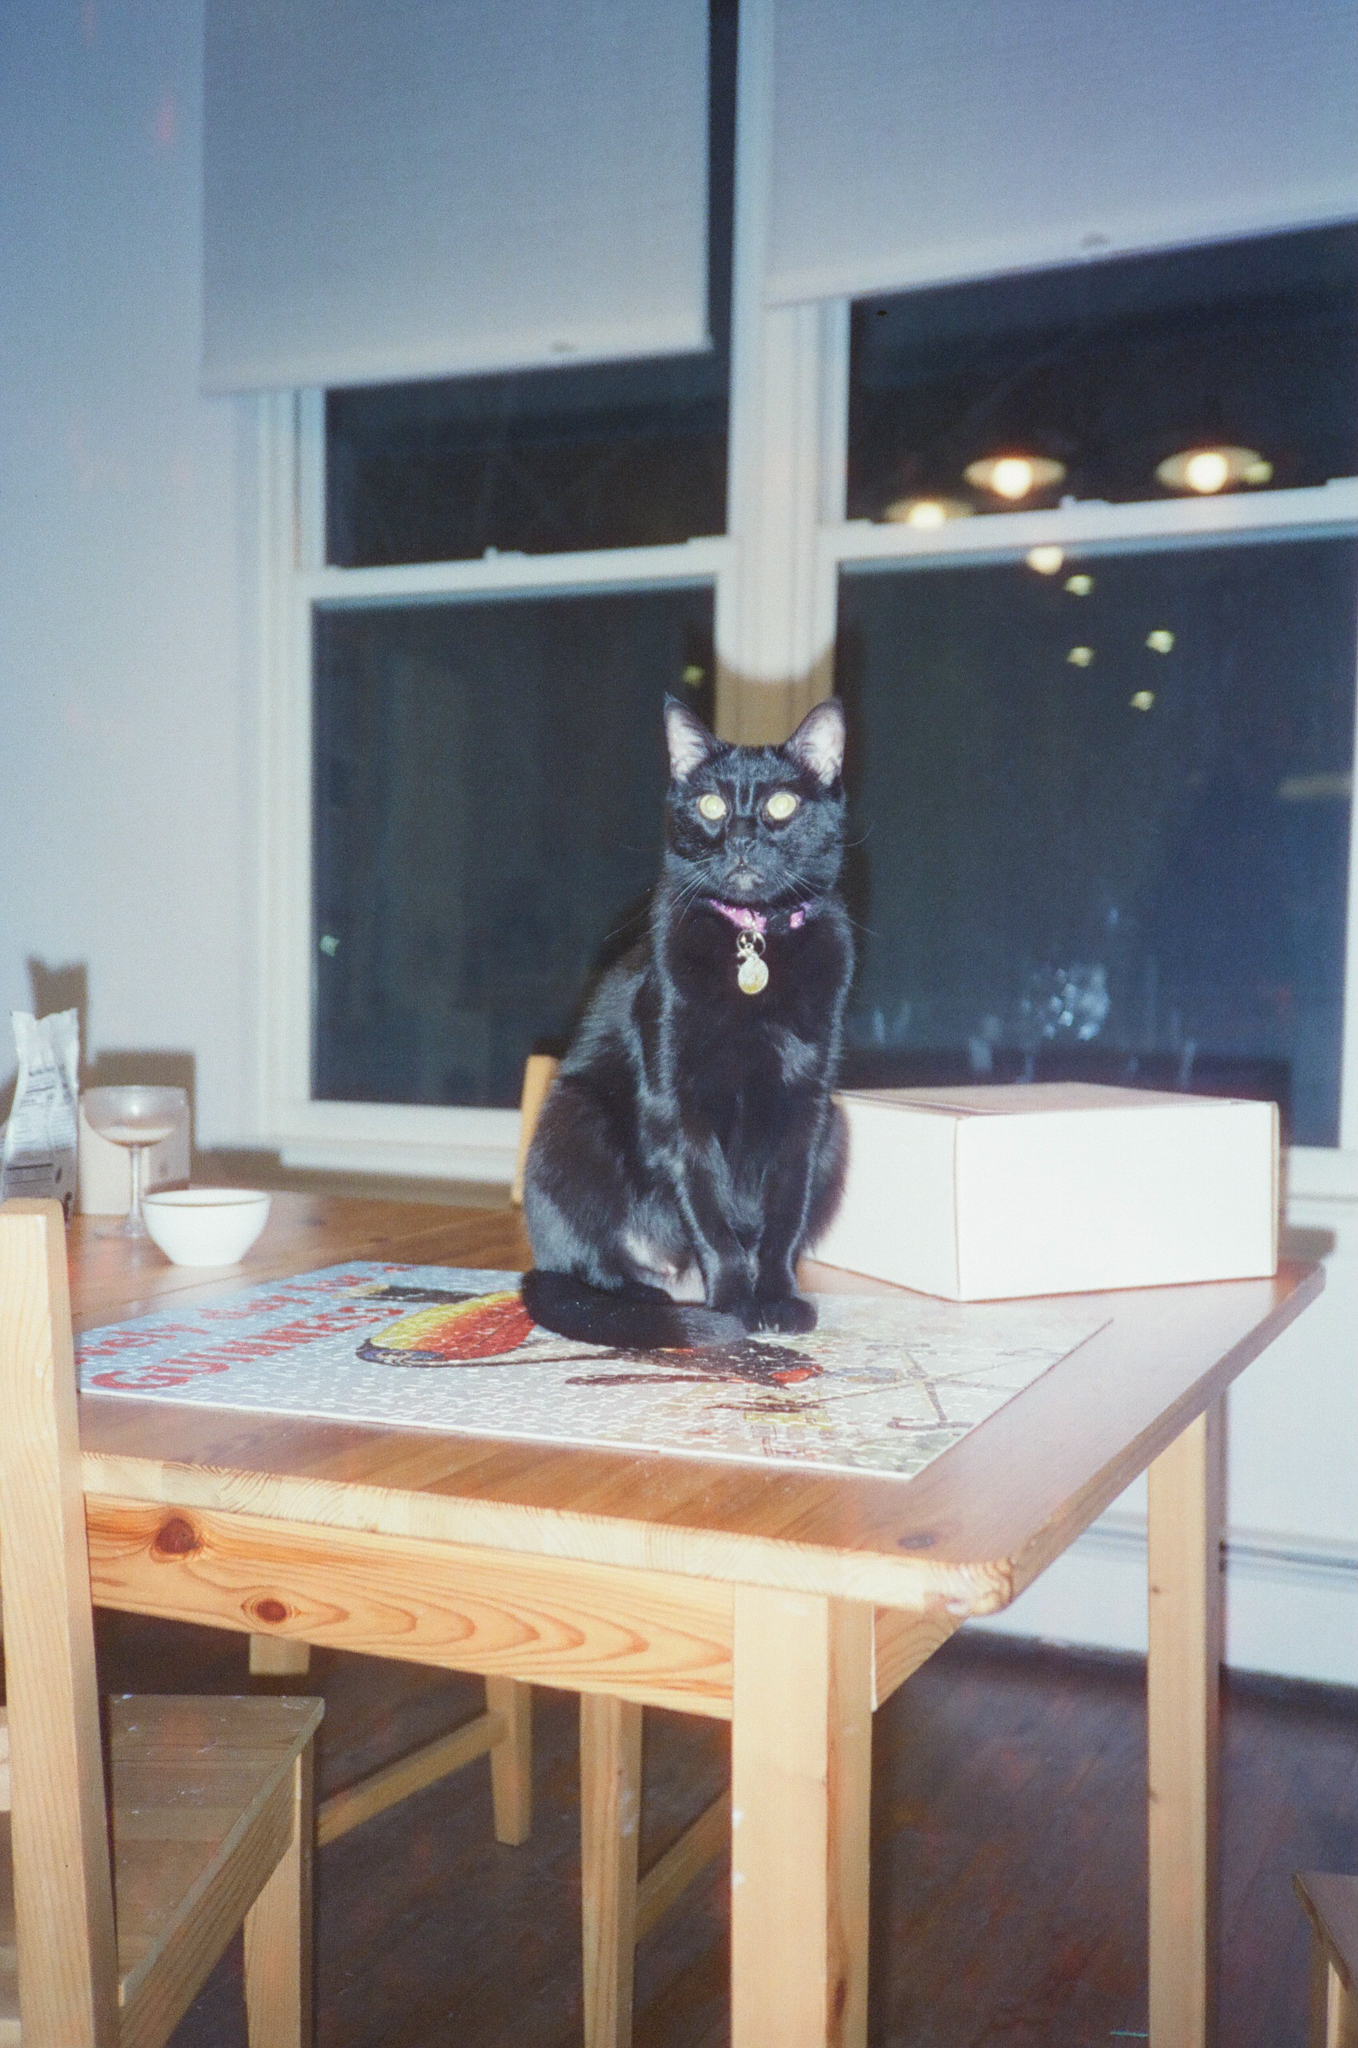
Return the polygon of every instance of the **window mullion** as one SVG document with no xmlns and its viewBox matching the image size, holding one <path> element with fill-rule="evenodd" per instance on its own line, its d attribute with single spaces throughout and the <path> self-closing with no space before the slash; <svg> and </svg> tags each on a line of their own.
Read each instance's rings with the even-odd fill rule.
<svg viewBox="0 0 1358 2048">
<path fill-rule="evenodd" d="M 772 149 L 773 0 L 744 0 L 741 8 L 736 140 L 728 502 L 728 532 L 736 544 L 737 566 L 719 587 L 716 625 L 718 664 L 717 723 L 724 737 L 750 742 L 785 737 L 800 715 L 832 688 L 835 582 L 818 557 L 817 531 L 823 517 L 842 518 L 848 387 L 847 306 L 811 304 L 770 308 L 765 303 Z"/>
<path fill-rule="evenodd" d="M 819 515 L 828 495 L 841 490 L 843 432 L 835 429 L 847 395 L 847 356 L 824 345 L 834 335 L 836 309 L 810 306 L 747 309 L 745 317 L 757 326 L 758 354 L 732 377 L 732 530 L 739 549 L 733 601 L 718 609 L 718 723 L 725 737 L 750 742 L 783 738 L 804 712 L 832 689 L 835 583 L 818 556 Z M 836 371 L 845 396 L 834 389 Z"/>
<path fill-rule="evenodd" d="M 828 637 L 817 644 L 816 535 L 820 480 L 819 308 L 808 306 L 765 310 L 759 316 L 759 363 L 744 398 L 752 413 L 742 438 L 750 473 L 740 482 L 739 581 L 738 616 L 719 646 L 721 685 L 718 714 L 728 737 L 749 741 L 782 738 L 805 709 L 828 688 L 830 649 Z"/>
<path fill-rule="evenodd" d="M 1349 1186 L 1353 1184 L 1353 1167 L 1358 1164 L 1358 831 L 1351 795 L 1350 814 L 1343 1015 L 1342 1020 L 1339 1145 L 1350 1161 Z M 1358 701 L 1356 697 L 1355 710 L 1355 731 L 1358 735 Z M 1358 742 L 1355 738 L 1355 761 L 1358 766 Z"/>
<path fill-rule="evenodd" d="M 259 689 L 258 922 L 259 944 L 256 1095 L 259 1137 L 271 1142 L 287 1127 L 295 1106 L 308 1098 L 310 1030 L 309 650 L 299 634 L 297 583 L 301 529 L 299 513 L 300 439 L 296 393 L 263 393 L 256 402 L 259 440 Z"/>
<path fill-rule="evenodd" d="M 327 561 L 326 514 L 325 391 L 309 387 L 296 392 L 296 559 L 299 570 L 315 570 Z"/>
</svg>

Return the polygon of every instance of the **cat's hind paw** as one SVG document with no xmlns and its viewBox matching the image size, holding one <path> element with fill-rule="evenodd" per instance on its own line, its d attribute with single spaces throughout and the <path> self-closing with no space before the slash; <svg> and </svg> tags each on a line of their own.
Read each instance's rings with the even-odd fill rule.
<svg viewBox="0 0 1358 2048">
<path fill-rule="evenodd" d="M 756 1298 L 752 1305 L 754 1318 L 746 1325 L 752 1330 L 762 1330 L 788 1334 L 808 1332 L 816 1326 L 817 1312 L 814 1304 L 803 1296 L 792 1294 L 783 1297 L 762 1299 Z"/>
</svg>

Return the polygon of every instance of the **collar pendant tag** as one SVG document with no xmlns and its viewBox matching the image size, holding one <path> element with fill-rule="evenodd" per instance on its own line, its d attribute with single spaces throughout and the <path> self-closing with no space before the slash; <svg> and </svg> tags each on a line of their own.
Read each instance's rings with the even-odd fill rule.
<svg viewBox="0 0 1358 2048">
<path fill-rule="evenodd" d="M 742 993 L 752 996 L 761 993 L 769 981 L 769 972 L 762 955 L 764 948 L 763 935 L 747 929 L 738 933 L 736 946 L 737 960 L 737 984 Z"/>
</svg>

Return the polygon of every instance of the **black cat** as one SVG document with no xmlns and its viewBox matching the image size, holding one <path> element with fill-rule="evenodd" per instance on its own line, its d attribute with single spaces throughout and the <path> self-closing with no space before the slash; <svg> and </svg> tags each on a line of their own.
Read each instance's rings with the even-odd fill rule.
<svg viewBox="0 0 1358 2048">
<path fill-rule="evenodd" d="M 522 1299 L 536 1322 L 566 1337 L 637 1349 L 730 1342 L 748 1330 L 805 1331 L 815 1323 L 814 1306 L 796 1292 L 795 1262 L 827 1226 L 840 1199 L 846 1144 L 843 1116 L 831 1099 L 853 957 L 850 923 L 836 891 L 843 849 L 843 711 L 835 699 L 817 705 L 783 746 L 747 747 L 720 742 L 680 701 L 666 699 L 665 722 L 672 776 L 666 805 L 666 850 L 646 938 L 604 976 L 575 1035 L 538 1124 L 526 1166 L 524 1212 L 537 1267 L 524 1278 Z"/>
</svg>

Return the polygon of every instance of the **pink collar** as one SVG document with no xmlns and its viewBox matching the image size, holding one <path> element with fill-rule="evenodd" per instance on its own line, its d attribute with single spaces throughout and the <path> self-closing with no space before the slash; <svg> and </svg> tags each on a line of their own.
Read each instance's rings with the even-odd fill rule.
<svg viewBox="0 0 1358 2048">
<path fill-rule="evenodd" d="M 766 935 L 769 925 L 769 914 L 730 904 L 714 898 L 701 898 L 702 903 L 722 916 L 736 928 L 755 932 L 761 936 Z M 792 909 L 787 916 L 787 930 L 792 931 L 801 929 L 813 905 L 807 902 Z"/>
</svg>

